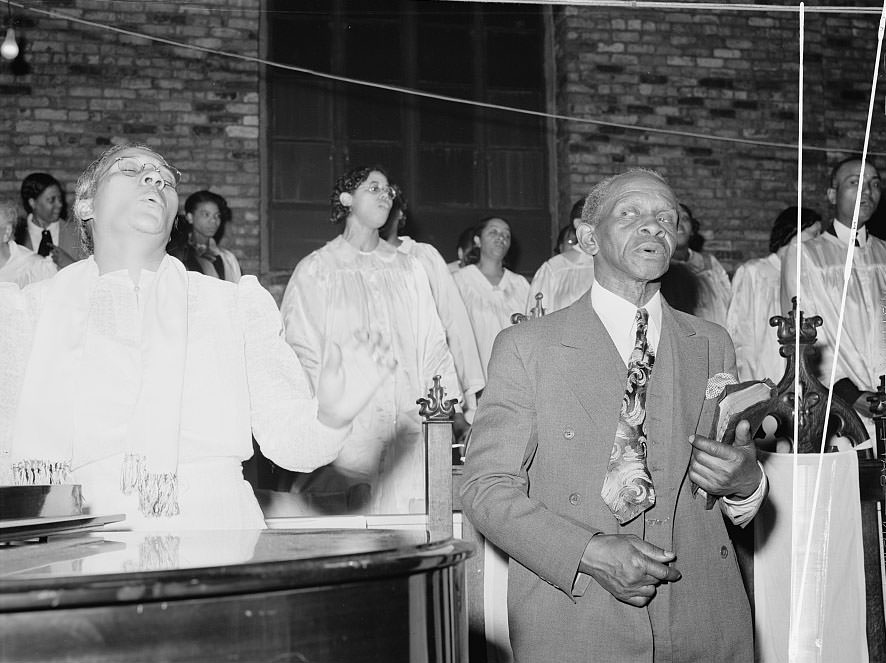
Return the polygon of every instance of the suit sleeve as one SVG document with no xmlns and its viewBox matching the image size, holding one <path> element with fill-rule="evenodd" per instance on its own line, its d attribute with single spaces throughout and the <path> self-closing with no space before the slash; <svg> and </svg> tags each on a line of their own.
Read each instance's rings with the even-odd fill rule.
<svg viewBox="0 0 886 663">
<path fill-rule="evenodd" d="M 584 527 L 555 513 L 528 494 L 528 474 L 538 447 L 535 382 L 515 341 L 520 329 L 508 328 L 496 337 L 489 366 L 489 380 L 478 409 L 467 454 L 461 494 L 466 515 L 484 536 L 518 562 L 572 598 L 572 588 L 581 558 L 589 540 L 598 530 Z"/>
</svg>

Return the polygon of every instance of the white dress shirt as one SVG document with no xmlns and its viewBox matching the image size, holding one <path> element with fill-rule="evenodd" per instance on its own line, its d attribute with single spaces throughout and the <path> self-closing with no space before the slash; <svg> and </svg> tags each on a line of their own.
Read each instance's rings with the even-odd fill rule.
<svg viewBox="0 0 886 663">
<path fill-rule="evenodd" d="M 42 232 L 44 228 L 35 223 L 33 219 L 33 215 L 29 213 L 27 221 L 27 226 L 32 248 L 35 252 L 38 250 L 42 237 Z M 54 246 L 58 246 L 59 238 L 60 222 L 57 220 L 48 225 L 45 229 L 49 229 Z"/>
<path fill-rule="evenodd" d="M 606 329 L 626 367 L 636 339 L 636 318 L 637 306 L 605 288 L 595 280 L 591 292 L 591 305 Z M 719 500 L 721 509 L 735 525 L 743 526 L 749 522 L 756 513 L 768 490 L 768 481 L 760 463 L 761 479 L 756 491 L 743 500 L 732 500 L 725 497 Z M 656 292 L 644 306 L 648 314 L 647 343 L 652 353 L 656 352 L 661 337 L 662 321 L 661 293 Z"/>
</svg>

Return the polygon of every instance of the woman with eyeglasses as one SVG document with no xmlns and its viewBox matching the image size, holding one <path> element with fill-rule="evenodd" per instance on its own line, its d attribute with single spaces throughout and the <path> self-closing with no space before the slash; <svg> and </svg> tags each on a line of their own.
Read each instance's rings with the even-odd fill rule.
<svg viewBox="0 0 886 663">
<path fill-rule="evenodd" d="M 15 230 L 14 238 L 17 243 L 45 257 L 50 256 L 60 269 L 86 256 L 77 222 L 67 219 L 67 207 L 64 193 L 60 181 L 45 172 L 30 173 L 23 181 L 21 187 L 21 201 L 27 217 L 20 222 Z"/>
<path fill-rule="evenodd" d="M 485 378 L 494 339 L 500 331 L 511 324 L 511 315 L 523 312 L 530 292 L 529 283 L 524 277 L 507 269 L 505 262 L 511 247 L 511 231 L 508 222 L 499 217 L 486 217 L 474 228 L 473 245 L 466 259 L 467 265 L 453 275 L 469 314 L 478 348 Z"/>
<path fill-rule="evenodd" d="M 207 190 L 202 190 L 191 194 L 185 201 L 184 216 L 179 218 L 173 230 L 167 251 L 181 260 L 189 270 L 202 272 L 207 275 L 236 283 L 241 279 L 241 269 L 236 257 L 231 251 L 217 246 L 224 234 L 226 226 L 232 215 L 224 197 Z"/>
<path fill-rule="evenodd" d="M 110 148 L 86 169 L 77 182 L 74 213 L 93 238 L 93 255 L 26 289 L 0 283 L 0 351 L 4 364 L 4 379 L 0 381 L 0 466 L 2 483 L 27 484 L 80 483 L 91 514 L 126 514 L 126 528 L 158 530 L 264 528 L 263 516 L 249 484 L 243 478 L 241 462 L 251 456 L 253 434 L 267 458 L 293 470 L 309 470 L 333 460 L 340 449 L 351 420 L 393 369 L 377 337 L 366 334 L 342 346 L 329 345 L 313 392 L 295 355 L 282 338 L 279 313 L 269 293 L 251 275 L 234 284 L 190 271 L 164 251 L 178 207 L 179 173 L 158 152 L 144 146 L 122 145 Z"/>
<path fill-rule="evenodd" d="M 298 262 L 285 291 L 282 306 L 287 341 L 295 349 L 313 384 L 317 383 L 321 355 L 328 344 L 348 337 L 356 329 L 368 327 L 390 339 L 392 355 L 399 361 L 393 379 L 380 387 L 367 407 L 355 419 L 341 453 L 333 463 L 308 475 L 296 476 L 292 490 L 302 514 L 381 513 L 419 513 L 425 511 L 425 459 L 421 422 L 415 400 L 426 396 L 435 376 L 440 375 L 448 398 L 459 398 L 458 383 L 442 323 L 439 319 L 427 277 L 418 261 L 380 238 L 379 231 L 388 218 L 395 193 L 383 168 L 375 166 L 351 169 L 336 180 L 331 197 L 331 221 L 343 227 L 339 236 Z"/>
</svg>

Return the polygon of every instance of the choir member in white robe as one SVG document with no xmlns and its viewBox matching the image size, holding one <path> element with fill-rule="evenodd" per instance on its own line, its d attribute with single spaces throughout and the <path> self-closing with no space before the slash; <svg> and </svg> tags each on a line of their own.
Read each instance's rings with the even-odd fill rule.
<svg viewBox="0 0 886 663">
<path fill-rule="evenodd" d="M 284 293 L 282 307 L 287 341 L 293 347 L 311 379 L 316 380 L 320 358 L 327 343 L 351 337 L 355 329 L 367 327 L 382 333 L 391 343 L 390 351 L 399 363 L 392 380 L 385 383 L 373 396 L 368 407 L 356 417 L 341 454 L 330 466 L 296 478 L 293 488 L 301 514 L 372 513 L 420 513 L 425 511 L 425 453 L 417 399 L 426 396 L 435 376 L 439 375 L 449 398 L 459 399 L 458 381 L 426 273 L 418 261 L 380 239 L 379 232 L 389 214 L 394 193 L 382 168 L 376 167 L 354 168 L 337 180 L 332 199 L 332 220 L 345 225 L 341 235 L 298 262 Z"/>
<path fill-rule="evenodd" d="M 715 256 L 692 248 L 693 244 L 704 240 L 699 232 L 700 225 L 686 205 L 681 203 L 679 207 L 680 217 L 677 233 L 677 242 L 672 261 L 683 265 L 696 277 L 697 289 L 697 299 L 694 310 L 688 312 L 725 327 L 727 311 L 731 297 L 731 284 L 727 273 Z"/>
<path fill-rule="evenodd" d="M 768 378 L 777 385 L 784 373 L 786 361 L 779 353 L 779 345 L 775 327 L 770 326 L 769 321 L 772 316 L 782 315 L 780 288 L 782 257 L 788 251 L 796 251 L 797 207 L 791 206 L 782 211 L 776 219 L 771 230 L 769 246 L 770 252 L 767 256 L 750 260 L 738 267 L 732 281 L 732 297 L 727 314 L 726 326 L 734 342 L 739 379 L 743 381 Z M 821 217 L 813 210 L 803 207 L 801 216 L 802 238 L 804 242 L 817 237 L 821 230 Z"/>
<path fill-rule="evenodd" d="M 387 222 L 380 230 L 381 237 L 400 251 L 415 258 L 426 272 L 439 316 L 446 332 L 447 341 L 453 358 L 460 388 L 464 398 L 464 414 L 469 424 L 476 408 L 476 395 L 485 385 L 484 371 L 476 345 L 470 320 L 466 308 L 448 267 L 439 251 L 430 244 L 416 241 L 407 235 L 400 235 L 406 224 L 407 205 L 400 189 L 395 186 L 397 193 Z M 457 422 L 455 429 L 458 438 L 461 431 Z"/>
<path fill-rule="evenodd" d="M 52 276 L 56 273 L 57 267 L 50 256 L 44 257 L 17 243 L 12 239 L 17 219 L 17 210 L 15 205 L 11 200 L 0 201 L 0 282 L 14 283 L 21 287 Z"/>
<path fill-rule="evenodd" d="M 580 221 L 584 200 L 581 199 L 572 207 L 569 224 L 562 229 L 558 238 L 558 253 L 543 263 L 532 278 L 529 297 L 525 307 L 527 316 L 536 306 L 538 293 L 542 294 L 541 304 L 547 314 L 571 305 L 586 292 L 593 281 L 593 257 L 582 250 L 577 244 L 574 223 L 576 219 Z"/>
<path fill-rule="evenodd" d="M 249 485 L 243 478 L 241 462 L 252 455 L 252 434 L 273 462 L 297 470 L 309 470 L 336 458 L 353 418 L 394 367 L 378 339 L 367 334 L 346 348 L 330 347 L 315 396 L 295 355 L 282 338 L 282 320 L 270 294 L 251 276 L 235 284 L 188 271 L 164 250 L 178 207 L 178 173 L 160 154 L 144 146 L 120 145 L 110 148 L 86 169 L 77 184 L 74 214 L 94 239 L 94 255 L 22 290 L 0 284 L 0 374 L 0 471 L 16 484 L 80 483 L 88 510 L 94 514 L 126 514 L 125 527 L 154 530 L 263 528 L 265 520 Z"/>
<path fill-rule="evenodd" d="M 469 264 L 454 274 L 454 278 L 468 311 L 485 375 L 492 349 L 493 342 L 498 332 L 511 324 L 511 316 L 515 313 L 523 313 L 529 293 L 529 284 L 524 277 L 511 271 L 504 266 L 504 261 L 510 249 L 511 241 L 510 227 L 506 221 L 498 217 L 490 217 L 480 222 L 474 232 L 474 246 L 468 256 Z"/>
<path fill-rule="evenodd" d="M 832 170 L 827 196 L 836 209 L 833 225 L 815 239 L 802 244 L 801 273 L 801 308 L 807 316 L 820 315 L 824 322 L 819 329 L 817 346 L 822 352 L 820 377 L 826 387 L 829 383 L 832 369 L 844 279 L 844 267 L 851 240 L 851 227 L 859 185 L 861 190 L 857 235 L 849 278 L 839 356 L 835 371 L 834 393 L 853 406 L 861 416 L 871 435 L 874 431 L 867 398 L 874 395 L 880 376 L 886 372 L 886 324 L 883 313 L 886 302 L 886 242 L 868 233 L 865 224 L 875 211 L 881 196 L 881 181 L 878 169 L 868 161 L 862 175 L 860 159 L 851 157 L 838 163 Z M 796 294 L 796 252 L 787 251 L 782 268 L 782 306 L 789 311 L 791 298 Z"/>
</svg>

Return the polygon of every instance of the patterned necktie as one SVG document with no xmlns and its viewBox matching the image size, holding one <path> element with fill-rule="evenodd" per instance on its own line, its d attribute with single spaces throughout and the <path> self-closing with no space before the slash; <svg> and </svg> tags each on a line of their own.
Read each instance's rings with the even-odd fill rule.
<svg viewBox="0 0 886 663">
<path fill-rule="evenodd" d="M 54 246 L 51 234 L 48 229 L 43 229 L 41 235 L 41 240 L 37 252 L 39 255 L 44 257 L 49 256 Z"/>
<path fill-rule="evenodd" d="M 636 316 L 636 341 L 629 360 L 625 393 L 623 397 L 615 439 L 601 493 L 602 498 L 620 524 L 624 525 L 654 505 L 655 495 L 652 480 L 646 465 L 647 441 L 644 425 L 646 417 L 646 391 L 654 361 L 654 355 L 648 347 L 646 335 L 649 315 L 645 309 L 638 309 Z"/>
</svg>

